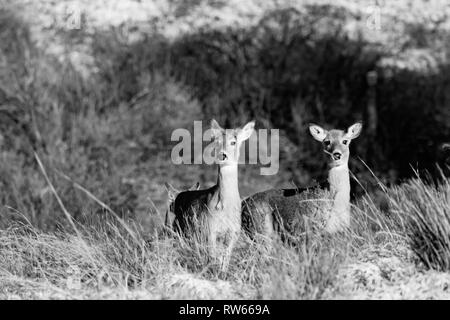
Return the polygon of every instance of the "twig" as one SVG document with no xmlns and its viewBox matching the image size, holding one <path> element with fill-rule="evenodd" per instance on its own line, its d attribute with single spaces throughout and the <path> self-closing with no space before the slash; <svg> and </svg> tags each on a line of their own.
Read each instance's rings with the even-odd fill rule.
<svg viewBox="0 0 450 320">
<path fill-rule="evenodd" d="M 90 252 L 89 247 L 83 238 L 81 233 L 77 228 L 74 222 L 72 217 L 67 210 L 64 205 L 56 190 L 51 182 L 43 165 L 37 153 L 35 152 L 34 151 L 34 155 L 36 159 L 44 177 L 52 192 L 56 198 L 63 212 L 68 220 L 75 231 L 78 237 L 81 241 L 86 250 L 86 253 L 93 262 L 95 262 Z"/>
<path fill-rule="evenodd" d="M 34 155 L 37 162 L 47 183 L 58 202 L 58 203 L 66 217 L 70 223 L 77 234 L 77 235 L 81 237 L 81 235 L 74 222 L 73 221 L 72 217 L 67 210 L 64 205 L 56 190 L 51 182 L 43 165 L 39 157 L 35 151 Z"/>
</svg>

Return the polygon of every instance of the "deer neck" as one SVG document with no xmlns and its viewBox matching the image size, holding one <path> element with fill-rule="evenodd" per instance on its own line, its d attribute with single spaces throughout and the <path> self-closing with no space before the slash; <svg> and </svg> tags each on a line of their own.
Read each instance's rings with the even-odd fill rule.
<svg viewBox="0 0 450 320">
<path fill-rule="evenodd" d="M 221 207 L 228 206 L 236 206 L 236 204 L 240 204 L 240 197 L 238 187 L 238 168 L 237 164 L 234 165 L 219 166 L 218 172 L 217 191 L 216 190 L 218 201 L 221 202 Z"/>
<path fill-rule="evenodd" d="M 332 195 L 333 199 L 332 208 L 332 214 L 338 219 L 345 223 L 349 223 L 350 207 L 350 182 L 348 165 L 347 164 L 335 167 L 332 167 L 329 171 L 328 179 L 330 186 L 330 191 Z"/>
</svg>

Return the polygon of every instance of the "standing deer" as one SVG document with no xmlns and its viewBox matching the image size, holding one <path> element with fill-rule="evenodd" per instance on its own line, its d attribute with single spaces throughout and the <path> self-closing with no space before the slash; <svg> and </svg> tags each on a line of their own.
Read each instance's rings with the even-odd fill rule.
<svg viewBox="0 0 450 320">
<path fill-rule="evenodd" d="M 306 220 L 311 219 L 319 223 L 318 225 L 326 231 L 332 233 L 343 230 L 350 226 L 350 183 L 348 163 L 350 153 L 349 146 L 351 141 L 359 136 L 363 124 L 358 122 L 349 127 L 346 131 L 333 129 L 328 131 L 315 124 L 310 124 L 309 130 L 314 139 L 322 143 L 324 152 L 328 155 L 328 181 L 314 187 L 299 189 L 273 189 L 254 194 L 243 201 L 242 226 L 252 237 L 256 232 L 269 237 L 275 231 L 284 231 L 282 235 L 295 234 L 299 229 L 304 232 Z"/>
<path fill-rule="evenodd" d="M 218 167 L 218 174 L 217 183 L 209 189 L 202 190 L 186 191 L 179 193 L 174 202 L 173 209 L 175 216 L 173 224 L 174 230 L 185 236 L 192 236 L 192 232 L 198 232 L 206 236 L 208 242 L 211 255 L 217 255 L 217 241 L 223 242 L 226 248 L 225 259 L 221 269 L 226 269 L 233 248 L 241 228 L 241 200 L 238 188 L 238 170 L 239 150 L 242 143 L 250 137 L 254 130 L 254 121 L 249 122 L 242 128 L 224 130 L 214 119 L 211 123 L 211 131 L 214 142 L 214 153 Z"/>
</svg>

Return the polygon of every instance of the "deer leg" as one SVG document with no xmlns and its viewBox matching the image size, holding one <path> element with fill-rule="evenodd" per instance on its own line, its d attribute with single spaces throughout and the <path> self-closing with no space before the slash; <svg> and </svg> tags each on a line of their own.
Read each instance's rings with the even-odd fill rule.
<svg viewBox="0 0 450 320">
<path fill-rule="evenodd" d="M 236 232 L 232 232 L 230 235 L 230 237 L 228 245 L 227 245 L 224 253 L 222 259 L 221 271 L 224 272 L 226 272 L 228 268 L 230 260 L 231 260 L 231 255 L 234 247 L 237 241 L 238 237 L 238 233 Z"/>
<path fill-rule="evenodd" d="M 208 250 L 209 254 L 214 260 L 217 256 L 217 235 L 215 231 L 213 230 L 210 231 L 208 242 L 209 243 Z"/>
</svg>

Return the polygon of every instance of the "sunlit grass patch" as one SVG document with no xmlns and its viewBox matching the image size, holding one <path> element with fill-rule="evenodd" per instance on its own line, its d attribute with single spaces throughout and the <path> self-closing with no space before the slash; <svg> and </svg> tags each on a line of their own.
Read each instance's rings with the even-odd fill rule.
<svg viewBox="0 0 450 320">
<path fill-rule="evenodd" d="M 392 210 L 401 218 L 412 249 L 420 260 L 426 267 L 442 271 L 450 271 L 450 180 L 447 178 L 442 178 L 440 184 L 426 183 L 423 179 L 416 178 L 409 181 L 398 187 L 395 187 L 391 201 Z"/>
</svg>

